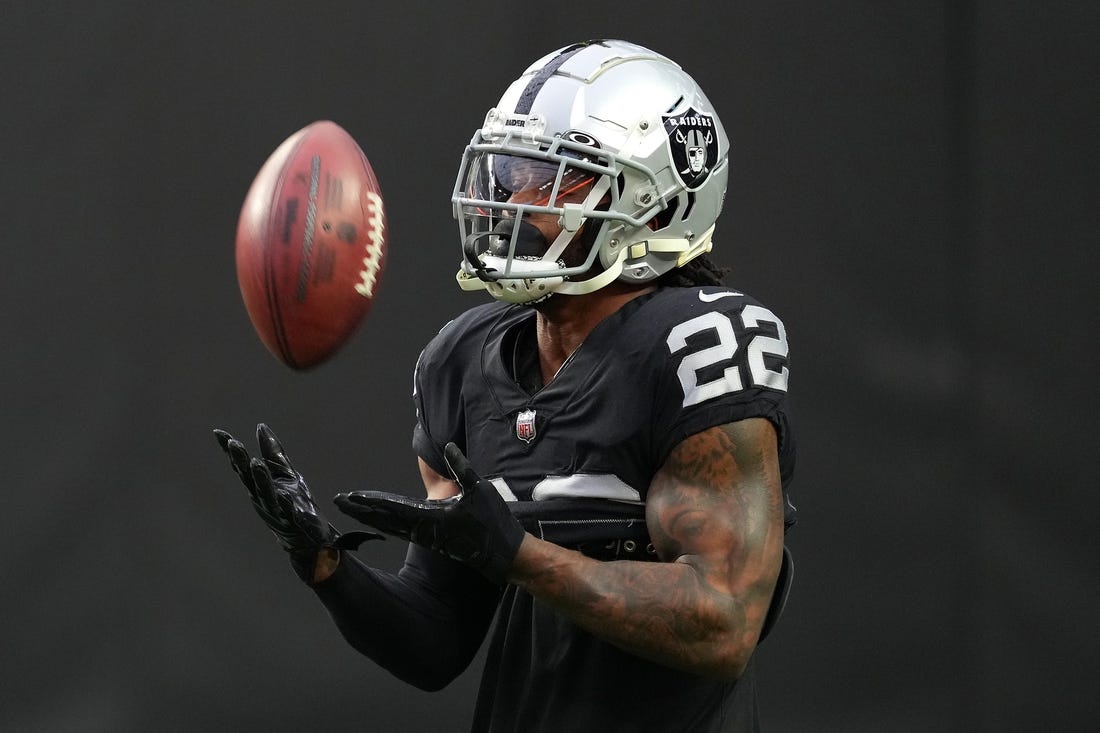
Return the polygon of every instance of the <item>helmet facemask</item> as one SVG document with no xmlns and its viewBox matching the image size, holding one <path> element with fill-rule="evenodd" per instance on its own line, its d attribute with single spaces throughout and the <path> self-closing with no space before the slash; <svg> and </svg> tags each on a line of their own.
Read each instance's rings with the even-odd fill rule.
<svg viewBox="0 0 1100 733">
<path fill-rule="evenodd" d="M 617 212 L 624 164 L 613 155 L 599 149 L 590 137 L 581 135 L 549 138 L 530 133 L 506 132 L 497 137 L 483 129 L 476 134 L 463 159 L 453 199 L 463 241 L 463 262 L 458 281 L 466 289 L 486 288 L 495 298 L 516 303 L 535 303 L 556 292 L 583 293 L 600 288 L 619 276 L 625 251 L 617 257 L 599 257 L 612 231 L 641 226 L 660 208 L 659 203 L 631 216 Z"/>
</svg>

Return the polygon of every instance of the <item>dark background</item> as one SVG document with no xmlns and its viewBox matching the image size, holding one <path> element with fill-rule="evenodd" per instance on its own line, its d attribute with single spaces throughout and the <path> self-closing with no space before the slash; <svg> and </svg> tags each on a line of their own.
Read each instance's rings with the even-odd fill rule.
<svg viewBox="0 0 1100 733">
<path fill-rule="evenodd" d="M 255 516 L 210 433 L 216 425 L 248 438 L 260 419 L 274 426 L 324 505 L 339 489 L 374 488 L 420 493 L 412 450 L 411 370 L 421 345 L 451 316 L 486 297 L 461 293 L 452 282 L 460 252 L 448 199 L 462 148 L 504 88 L 536 57 L 578 39 L 622 36 L 675 57 L 707 90 L 733 140 L 732 178 L 715 257 L 735 267 L 730 282 L 766 301 L 788 324 L 801 453 L 794 493 L 802 518 L 790 540 L 798 562 L 794 595 L 781 627 L 758 651 L 762 714 L 769 731 L 1055 731 L 1091 729 L 1100 718 L 1097 613 L 1095 370 L 1097 203 L 1097 13 L 1085 2 L 731 2 L 701 8 L 682 3 L 157 3 L 111 0 L 94 4 L 6 3 L 0 25 L 0 206 L 4 247 L 0 284 L 0 455 L 4 474 L 0 537 L 0 731 L 372 730 L 434 733 L 467 728 L 480 662 L 441 694 L 423 694 L 392 679 L 348 648 Z M 372 315 L 337 359 L 303 375 L 282 367 L 260 346 L 242 307 L 234 273 L 233 244 L 238 207 L 259 165 L 283 138 L 315 119 L 336 119 L 360 141 L 383 183 L 390 222 L 390 259 Z M 366 550 L 376 564 L 396 568 L 403 550 L 393 542 Z"/>
</svg>

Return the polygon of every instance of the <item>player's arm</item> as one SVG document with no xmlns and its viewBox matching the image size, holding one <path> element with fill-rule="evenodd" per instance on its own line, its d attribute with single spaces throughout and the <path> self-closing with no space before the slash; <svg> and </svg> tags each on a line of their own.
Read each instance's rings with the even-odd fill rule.
<svg viewBox="0 0 1100 733">
<path fill-rule="evenodd" d="M 364 540 L 379 537 L 376 533 L 340 534 L 322 517 L 301 475 L 292 467 L 280 442 L 266 426 L 260 426 L 257 434 L 262 457 L 253 458 L 242 443 L 223 431 L 217 431 L 219 443 L 229 456 L 231 465 L 245 486 L 256 510 L 290 556 L 292 567 L 320 598 L 348 643 L 399 678 L 422 689 L 433 690 L 445 686 L 468 666 L 484 638 L 500 596 L 500 589 L 461 564 L 416 545 L 410 545 L 404 564 L 396 574 L 367 566 L 346 549 Z M 456 491 L 454 483 L 424 474 L 430 495 Z"/>
<path fill-rule="evenodd" d="M 742 674 L 758 640 L 780 567 L 783 542 L 782 503 L 775 430 L 766 419 L 751 419 L 705 430 L 686 439 L 675 448 L 654 478 L 647 497 L 647 526 L 662 562 L 599 562 L 528 535 L 518 551 L 508 578 L 588 631 L 632 653 L 675 668 L 732 680 Z"/>
<path fill-rule="evenodd" d="M 343 552 L 339 565 L 331 577 L 312 586 L 342 635 L 352 647 L 407 683 L 428 691 L 442 689 L 467 668 L 481 645 L 499 600 L 501 590 L 461 564 L 411 543 L 404 564 L 397 573 L 390 573 L 367 565 L 350 553 Z"/>
<path fill-rule="evenodd" d="M 419 470 L 426 489 L 428 498 L 432 500 L 441 500 L 450 498 L 460 493 L 460 488 L 453 478 L 445 477 L 436 471 L 421 458 L 418 458 Z"/>
<path fill-rule="evenodd" d="M 473 568 L 495 583 L 513 582 L 591 632 L 631 652 L 673 667 L 729 680 L 740 676 L 759 638 L 781 563 L 783 531 L 776 431 L 768 421 L 755 418 L 705 430 L 684 440 L 674 449 L 653 480 L 647 499 L 647 525 L 663 562 L 599 562 L 526 533 L 491 483 L 479 477 L 461 451 L 451 442 L 443 453 L 462 493 L 445 499 L 414 500 L 400 495 L 369 491 L 336 495 L 335 502 L 341 510 L 382 533 L 407 539 Z"/>
<path fill-rule="evenodd" d="M 314 585 L 314 590 L 331 615 L 338 629 L 351 646 L 405 681 L 425 690 L 439 690 L 466 669 L 483 641 L 500 597 L 500 589 L 475 572 L 452 560 L 410 543 L 404 565 L 395 575 L 368 566 L 349 553 L 341 552 L 330 579 Z M 420 471 L 429 499 L 443 499 L 458 493 L 458 486 L 429 467 L 422 459 L 418 459 Z"/>
</svg>

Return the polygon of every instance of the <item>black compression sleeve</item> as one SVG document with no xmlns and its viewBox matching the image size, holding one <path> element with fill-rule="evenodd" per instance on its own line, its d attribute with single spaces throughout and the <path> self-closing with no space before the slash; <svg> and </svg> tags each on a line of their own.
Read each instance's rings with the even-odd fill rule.
<svg viewBox="0 0 1100 733">
<path fill-rule="evenodd" d="M 482 643 L 503 590 L 469 568 L 417 545 L 410 545 L 404 565 L 396 575 L 369 567 L 347 552 L 342 552 L 339 566 L 333 575 L 313 588 L 349 644 L 403 681 L 425 690 L 440 690 L 466 669 Z"/>
</svg>

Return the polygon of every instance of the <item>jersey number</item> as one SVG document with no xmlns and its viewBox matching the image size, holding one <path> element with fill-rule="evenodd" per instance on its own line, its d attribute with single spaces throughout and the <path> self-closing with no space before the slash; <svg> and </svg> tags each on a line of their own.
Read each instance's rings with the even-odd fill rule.
<svg viewBox="0 0 1100 733">
<path fill-rule="evenodd" d="M 739 348 L 732 321 L 727 315 L 717 312 L 710 312 L 681 323 L 672 329 L 667 339 L 670 352 L 674 353 L 686 347 L 688 338 L 708 330 L 717 334 L 718 344 L 684 355 L 677 372 L 685 395 L 683 405 L 687 407 L 717 397 L 742 390 L 744 386 L 739 368 L 736 362 L 725 369 L 721 377 L 701 384 L 698 377 L 700 370 L 732 359 Z M 750 339 L 746 348 L 749 371 L 754 385 L 783 391 L 787 390 L 789 372 L 786 366 L 777 371 L 767 367 L 764 357 L 768 355 L 785 358 L 788 354 L 788 345 L 783 324 L 771 311 L 759 305 L 746 305 L 739 316 L 745 329 L 759 327 L 761 322 L 772 323 L 776 328 L 778 339 L 758 333 Z"/>
</svg>

